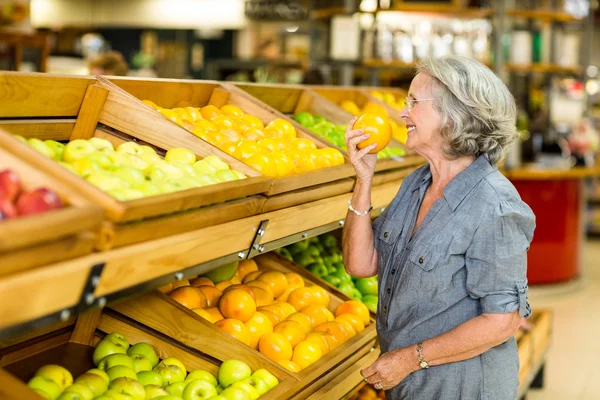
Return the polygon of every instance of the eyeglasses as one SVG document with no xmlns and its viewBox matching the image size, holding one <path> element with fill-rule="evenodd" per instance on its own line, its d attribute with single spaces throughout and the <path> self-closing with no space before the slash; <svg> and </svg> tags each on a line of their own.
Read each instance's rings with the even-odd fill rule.
<svg viewBox="0 0 600 400">
<path fill-rule="evenodd" d="M 404 100 L 405 105 L 409 113 L 410 112 L 411 112 L 415 105 L 415 103 L 425 101 L 430 101 L 437 100 L 433 98 L 425 99 L 414 99 L 407 97 Z"/>
</svg>

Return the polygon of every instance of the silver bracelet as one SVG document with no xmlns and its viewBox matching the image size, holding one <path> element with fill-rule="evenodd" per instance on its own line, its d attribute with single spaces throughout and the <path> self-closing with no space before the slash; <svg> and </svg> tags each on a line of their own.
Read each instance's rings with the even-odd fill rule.
<svg viewBox="0 0 600 400">
<path fill-rule="evenodd" d="M 351 200 L 348 200 L 348 209 L 354 213 L 358 216 L 364 216 L 370 213 L 373 209 L 373 205 L 371 205 L 369 209 L 366 211 L 362 212 L 355 209 L 353 207 L 351 203 Z"/>
</svg>

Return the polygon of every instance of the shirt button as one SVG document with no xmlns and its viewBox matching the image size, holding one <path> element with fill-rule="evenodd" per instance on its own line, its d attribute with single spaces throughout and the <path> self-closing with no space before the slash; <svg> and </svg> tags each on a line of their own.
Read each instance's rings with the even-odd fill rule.
<svg viewBox="0 0 600 400">
<path fill-rule="evenodd" d="M 389 233 L 388 232 L 384 232 L 384 236 L 383 234 L 384 238 L 387 238 Z"/>
<path fill-rule="evenodd" d="M 421 265 L 424 261 L 424 260 L 421 256 L 418 261 Z"/>
<path fill-rule="evenodd" d="M 387 288 L 386 291 L 387 294 L 390 294 L 391 292 L 391 288 Z"/>
<path fill-rule="evenodd" d="M 392 275 L 394 275 L 396 271 L 396 269 L 392 269 L 391 272 Z"/>
</svg>

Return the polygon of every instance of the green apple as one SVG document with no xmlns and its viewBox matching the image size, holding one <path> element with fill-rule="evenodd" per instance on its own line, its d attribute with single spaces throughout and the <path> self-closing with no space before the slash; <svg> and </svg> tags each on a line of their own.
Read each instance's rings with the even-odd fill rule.
<svg viewBox="0 0 600 400">
<path fill-rule="evenodd" d="M 255 371 L 252 375 L 253 380 L 258 381 L 264 381 L 267 385 L 269 389 L 273 389 L 275 387 L 279 384 L 279 380 L 272 373 L 267 370 L 263 368 Z"/>
<path fill-rule="evenodd" d="M 360 292 L 355 288 L 351 282 L 344 282 L 338 287 L 339 291 L 343 293 L 347 296 L 358 300 L 362 299 L 362 296 Z"/>
<path fill-rule="evenodd" d="M 73 173 L 76 173 L 73 167 L 69 164 L 65 162 L 61 161 L 58 162 L 59 165 Z"/>
<path fill-rule="evenodd" d="M 98 366 L 98 365 L 102 359 L 112 354 L 126 354 L 128 347 L 117 341 L 108 338 L 108 336 L 98 343 L 94 351 L 93 355 L 93 359 L 94 365 Z"/>
<path fill-rule="evenodd" d="M 174 187 L 176 191 L 180 191 L 189 189 L 197 187 L 200 187 L 200 184 L 196 182 L 193 178 L 185 177 L 177 179 L 169 179 L 167 182 L 171 184 Z"/>
<path fill-rule="evenodd" d="M 155 397 L 154 400 L 181 400 L 183 399 L 179 396 L 167 395 L 162 395 L 164 396 Z"/>
<path fill-rule="evenodd" d="M 119 378 L 112 381 L 109 386 L 109 390 L 116 391 L 130 396 L 136 400 L 145 400 L 145 391 L 143 386 L 136 380 L 131 379 L 124 377 L 123 378 Z"/>
<path fill-rule="evenodd" d="M 170 395 L 169 394 L 169 392 L 161 387 L 162 386 L 153 385 L 149 385 L 144 387 L 145 391 L 145 399 L 148 400 L 154 399 L 160 396 Z"/>
<path fill-rule="evenodd" d="M 165 161 L 170 163 L 175 162 L 181 162 L 191 166 L 196 162 L 196 157 L 193 151 L 185 148 L 172 148 L 167 151 L 165 157 Z"/>
<path fill-rule="evenodd" d="M 336 277 L 331 275 L 328 275 L 321 278 L 333 286 L 337 287 L 341 284 L 341 280 L 340 279 Z"/>
<path fill-rule="evenodd" d="M 147 181 L 140 185 L 133 187 L 133 189 L 141 192 L 144 196 L 145 197 L 151 196 L 158 195 L 162 193 L 159 187 L 151 182 Z"/>
<path fill-rule="evenodd" d="M 239 180 L 243 179 L 247 179 L 247 176 L 244 174 L 236 170 L 233 170 L 233 171 L 236 175 L 238 179 Z"/>
<path fill-rule="evenodd" d="M 328 270 L 326 266 L 321 263 L 317 262 L 313 263 L 309 264 L 311 265 L 306 266 L 306 269 L 315 275 L 320 278 L 322 278 L 328 275 Z"/>
<path fill-rule="evenodd" d="M 146 181 L 144 174 L 140 170 L 133 167 L 121 165 L 117 167 L 112 171 L 112 175 L 118 177 L 123 181 L 127 183 L 132 187 L 140 185 Z"/>
<path fill-rule="evenodd" d="M 137 375 L 138 380 L 143 386 L 154 385 L 162 387 L 163 385 L 163 379 L 161 375 L 154 371 L 139 371 Z"/>
<path fill-rule="evenodd" d="M 219 394 L 224 390 L 222 386 L 221 385 L 217 385 L 216 388 L 218 394 L 219 392 Z"/>
<path fill-rule="evenodd" d="M 69 386 L 73 383 L 73 378 L 71 373 L 65 368 L 59 365 L 50 364 L 42 367 L 36 372 L 35 376 L 43 376 L 48 378 L 52 380 L 58 384 L 62 390 Z"/>
<path fill-rule="evenodd" d="M 111 142 L 105 139 L 93 137 L 94 138 L 89 139 L 89 143 L 92 144 L 95 149 L 100 152 L 105 153 L 111 153 L 115 151 L 113 146 Z"/>
<path fill-rule="evenodd" d="M 139 354 L 135 354 L 131 356 L 130 356 L 133 361 L 134 367 L 135 372 L 137 373 L 143 371 L 150 371 L 153 369 L 152 364 L 145 356 Z"/>
<path fill-rule="evenodd" d="M 250 394 L 245 391 L 244 390 L 237 387 L 229 387 L 224 390 L 219 395 L 227 400 L 250 400 Z"/>
<path fill-rule="evenodd" d="M 86 177 L 86 180 L 93 185 L 104 191 L 108 191 L 116 189 L 122 189 L 127 188 L 130 186 L 117 177 L 105 172 L 100 172 L 98 173 L 92 174 Z"/>
<path fill-rule="evenodd" d="M 270 390 L 270 389 L 266 382 L 262 380 L 257 380 L 251 376 L 251 377 L 246 379 L 242 381 L 237 382 L 232 385 L 232 387 L 237 387 L 235 386 L 239 383 L 243 383 L 248 385 L 258 392 L 259 396 L 263 395 L 265 393 Z"/>
<path fill-rule="evenodd" d="M 141 191 L 129 188 L 119 188 L 106 191 L 108 194 L 120 201 L 125 201 L 137 199 L 144 197 L 143 193 Z"/>
<path fill-rule="evenodd" d="M 131 160 L 127 153 L 113 152 L 115 153 L 108 153 L 108 156 L 111 161 L 111 165 L 114 167 L 122 166 L 123 165 L 127 166 L 131 166 Z"/>
<path fill-rule="evenodd" d="M 227 170 L 229 169 L 229 165 L 223 161 L 218 157 L 213 155 L 210 155 L 202 160 L 206 162 L 215 168 L 217 171 L 222 170 Z"/>
<path fill-rule="evenodd" d="M 355 287 L 361 292 L 363 296 L 370 295 L 377 296 L 378 292 L 378 284 L 377 277 L 372 277 L 368 278 L 361 278 L 357 279 L 355 283 Z"/>
<path fill-rule="evenodd" d="M 148 146 L 140 146 L 144 151 L 140 154 L 136 155 L 143 160 L 150 166 L 158 162 L 162 161 L 161 157 L 150 147 Z"/>
<path fill-rule="evenodd" d="M 127 354 L 131 356 L 137 354 L 145 356 L 151 363 L 153 368 L 160 362 L 159 358 L 155 349 L 151 344 L 141 342 L 133 345 L 128 349 Z"/>
<path fill-rule="evenodd" d="M 94 147 L 89 141 L 81 139 L 76 139 L 66 144 L 63 153 L 63 161 L 71 163 L 78 159 L 85 158 L 89 154 L 97 150 Z"/>
<path fill-rule="evenodd" d="M 220 385 L 224 388 L 228 387 L 235 382 L 245 379 L 251 376 L 252 372 L 248 364 L 242 361 L 238 360 L 227 360 L 222 363 L 219 369 L 218 376 L 218 380 Z"/>
<path fill-rule="evenodd" d="M 102 167 L 96 162 L 87 158 L 81 158 L 71 163 L 72 166 L 76 174 L 85 178 L 86 177 L 92 175 L 97 174 L 102 172 Z"/>
<path fill-rule="evenodd" d="M 181 170 L 184 174 L 184 176 L 188 177 L 192 177 L 196 175 L 197 175 L 197 173 L 193 166 L 179 161 L 169 163 L 174 166 L 175 166 Z"/>
<path fill-rule="evenodd" d="M 221 182 L 213 175 L 197 175 L 191 178 L 201 186 L 206 186 L 215 184 Z"/>
<path fill-rule="evenodd" d="M 79 377 L 75 381 L 75 383 L 80 384 L 86 387 L 91 390 L 94 396 L 98 396 L 103 393 L 107 390 L 108 383 L 106 379 L 102 375 L 87 372 Z M 105 376 L 108 378 L 108 375 Z"/>
<path fill-rule="evenodd" d="M 148 174 L 152 182 L 155 183 L 165 181 L 169 179 L 177 179 L 182 178 L 185 176 L 183 171 L 176 166 L 175 166 L 163 161 L 156 163 L 149 168 Z"/>
<path fill-rule="evenodd" d="M 335 272 L 328 275 L 333 276 L 339 278 L 342 283 L 350 283 L 351 285 L 351 277 L 345 270 L 340 268 Z M 353 286 L 352 286 L 353 288 L 355 287 Z"/>
<path fill-rule="evenodd" d="M 91 369 L 87 371 L 86 374 L 94 374 L 100 376 L 106 382 L 107 386 L 110 380 L 108 376 L 104 370 L 98 369 Z"/>
<path fill-rule="evenodd" d="M 102 399 L 105 397 L 111 400 L 135 400 L 134 398 L 126 394 L 124 394 L 114 390 L 109 390 L 103 394 Z M 98 400 L 98 398 L 97 398 L 93 400 Z"/>
<path fill-rule="evenodd" d="M 72 392 L 63 392 L 58 398 L 57 400 L 87 400 L 87 398 L 78 393 Z"/>
<path fill-rule="evenodd" d="M 193 380 L 202 380 L 206 381 L 210 383 L 214 386 L 216 387 L 218 384 L 217 380 L 215 376 L 209 372 L 204 370 L 196 370 L 189 373 L 185 380 L 187 382 L 189 382 Z"/>
<path fill-rule="evenodd" d="M 98 369 L 99 368 L 105 371 L 115 366 L 121 365 L 126 366 L 132 369 L 134 368 L 134 363 L 131 357 L 126 354 L 112 354 L 102 359 L 98 365 Z"/>
<path fill-rule="evenodd" d="M 216 387 L 207 381 L 198 379 L 190 382 L 186 385 L 182 396 L 184 400 L 202 400 L 210 398 L 217 395 Z"/>
<path fill-rule="evenodd" d="M 200 160 L 193 164 L 193 167 L 197 174 L 202 175 L 211 175 L 218 171 L 215 167 L 214 167 L 208 162 L 204 160 Z"/>
<path fill-rule="evenodd" d="M 373 295 L 365 295 L 362 300 L 369 310 L 376 313 L 377 312 L 378 302 L 378 297 Z"/>
<path fill-rule="evenodd" d="M 170 193 L 178 191 L 177 187 L 171 183 L 169 182 L 160 182 L 156 183 L 156 185 L 159 189 L 161 193 Z"/>
<path fill-rule="evenodd" d="M 27 141 L 28 145 L 40 153 L 50 158 L 55 159 L 56 156 L 53 150 L 48 146 L 41 140 L 36 138 L 32 138 Z"/>
<path fill-rule="evenodd" d="M 215 173 L 215 178 L 219 180 L 221 182 L 225 182 L 238 180 L 238 176 L 231 170 L 220 170 Z"/>
<path fill-rule="evenodd" d="M 229 387 L 232 388 L 239 388 L 245 391 L 249 394 L 250 398 L 250 400 L 255 400 L 259 398 L 260 394 L 257 388 L 247 383 L 242 381 L 239 381 L 234 383 Z"/>
<path fill-rule="evenodd" d="M 87 155 L 85 158 L 94 161 L 104 169 L 111 167 L 112 167 L 113 163 L 110 157 L 105 153 L 99 151 L 95 151 Z"/>
<path fill-rule="evenodd" d="M 95 397 L 94 393 L 91 389 L 84 385 L 80 383 L 76 383 L 65 389 L 66 390 L 62 393 L 71 393 L 78 394 L 82 399 L 87 400 L 91 400 Z"/>
<path fill-rule="evenodd" d="M 43 376 L 34 376 L 28 383 L 28 387 L 35 390 L 42 392 L 48 399 L 55 400 L 61 394 L 62 390 L 59 384 L 55 382 L 51 379 Z"/>
<path fill-rule="evenodd" d="M 124 377 L 136 380 L 137 376 L 133 368 L 121 365 L 120 365 L 109 368 L 107 371 L 110 381 L 112 381 L 119 378 Z"/>
<path fill-rule="evenodd" d="M 143 171 L 150 167 L 151 164 L 150 164 L 139 156 L 131 154 L 124 154 L 126 165 L 130 166 L 141 171 Z"/>
<path fill-rule="evenodd" d="M 13 137 L 26 144 L 28 144 L 27 139 L 25 138 L 21 135 L 13 135 Z"/>
<path fill-rule="evenodd" d="M 177 382 L 169 385 L 165 388 L 169 394 L 176 396 L 182 397 L 186 384 L 185 382 Z"/>
<path fill-rule="evenodd" d="M 156 372 L 163 378 L 163 386 L 168 386 L 174 383 L 181 382 L 185 380 L 186 373 L 179 367 L 175 365 L 167 365 L 160 363 L 152 370 Z"/>
<path fill-rule="evenodd" d="M 117 147 L 116 152 L 121 153 L 129 154 L 138 155 L 144 152 L 140 145 L 132 141 L 130 142 L 126 142 L 121 144 Z"/>
<path fill-rule="evenodd" d="M 187 371 L 185 366 L 181 361 L 174 357 L 167 357 L 169 358 L 164 358 L 158 365 L 164 365 L 169 366 L 174 365 L 178 367 L 185 373 Z"/>
<path fill-rule="evenodd" d="M 65 145 L 62 143 L 58 142 L 54 140 L 45 140 L 44 143 L 46 146 L 52 150 L 54 154 L 53 158 L 57 161 L 61 161 L 62 159 L 64 149 Z"/>
</svg>

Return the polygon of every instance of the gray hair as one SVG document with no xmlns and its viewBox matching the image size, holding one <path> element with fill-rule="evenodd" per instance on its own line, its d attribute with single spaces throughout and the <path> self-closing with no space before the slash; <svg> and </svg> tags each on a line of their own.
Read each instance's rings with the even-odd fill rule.
<svg viewBox="0 0 600 400">
<path fill-rule="evenodd" d="M 433 106 L 442 113 L 442 125 L 443 151 L 448 158 L 454 159 L 464 156 L 477 156 L 484 154 L 493 165 L 503 158 L 507 148 L 518 136 L 516 125 L 516 105 L 512 95 L 504 83 L 487 67 L 473 59 L 457 56 L 446 56 L 438 58 L 426 58 L 417 65 L 417 72 L 423 72 L 434 78 L 439 89 Z"/>
</svg>

